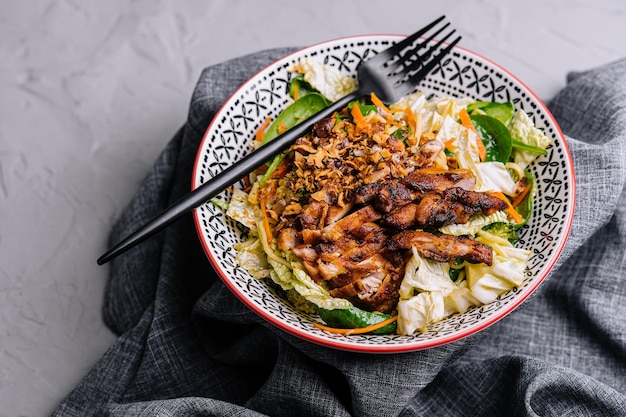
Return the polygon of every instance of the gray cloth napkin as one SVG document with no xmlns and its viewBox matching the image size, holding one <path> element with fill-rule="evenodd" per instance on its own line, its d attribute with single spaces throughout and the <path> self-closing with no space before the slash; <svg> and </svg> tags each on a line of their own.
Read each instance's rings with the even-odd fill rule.
<svg viewBox="0 0 626 417">
<path fill-rule="evenodd" d="M 555 270 L 532 298 L 514 313 L 479 334 L 448 345 L 412 353 L 389 355 L 369 355 L 334 350 L 305 342 L 268 325 L 237 300 L 217 278 L 200 247 L 190 215 L 112 262 L 105 298 L 104 321 L 120 338 L 56 409 L 55 416 L 150 416 L 154 415 L 257 416 L 626 416 L 626 155 L 626 59 L 587 72 L 570 75 L 567 86 L 548 105 L 567 136 L 574 160 L 577 180 L 577 206 L 571 235 Z M 274 49 L 236 59 L 204 69 L 193 95 L 187 122 L 166 147 L 110 235 L 114 243 L 188 191 L 195 154 L 210 119 L 233 91 L 256 72 L 292 49 Z"/>
</svg>

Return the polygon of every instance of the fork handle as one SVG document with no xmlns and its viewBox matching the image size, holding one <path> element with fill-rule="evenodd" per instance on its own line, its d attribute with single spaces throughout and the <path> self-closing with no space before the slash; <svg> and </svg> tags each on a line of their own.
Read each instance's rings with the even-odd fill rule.
<svg viewBox="0 0 626 417">
<path fill-rule="evenodd" d="M 315 122 L 331 116 L 334 112 L 346 107 L 349 102 L 358 98 L 362 95 L 357 91 L 342 98 L 270 141 L 233 164 L 178 200 L 137 230 L 111 248 L 97 260 L 98 265 L 102 265 L 130 249 L 194 209 L 200 206 L 240 179 L 246 174 L 259 167 L 276 155 L 288 149 L 299 137 L 304 136 Z"/>
</svg>

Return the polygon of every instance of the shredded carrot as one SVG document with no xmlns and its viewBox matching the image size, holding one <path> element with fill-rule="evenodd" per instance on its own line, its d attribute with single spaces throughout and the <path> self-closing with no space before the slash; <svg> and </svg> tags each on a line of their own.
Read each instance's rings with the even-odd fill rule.
<svg viewBox="0 0 626 417">
<path fill-rule="evenodd" d="M 363 130 L 367 130 L 368 124 L 363 115 L 358 104 L 354 104 L 356 105 L 353 105 L 351 110 L 351 114 L 358 130 L 363 131 Z"/>
<path fill-rule="evenodd" d="M 454 145 L 456 138 L 451 138 L 444 142 L 444 147 L 450 151 L 454 152 L 456 149 L 456 147 Z"/>
<path fill-rule="evenodd" d="M 263 199 L 266 202 L 273 197 L 276 193 L 277 189 L 277 185 L 275 182 L 271 182 L 264 185 L 263 185 L 259 191 L 260 195 L 259 199 Z"/>
<path fill-rule="evenodd" d="M 395 126 L 399 128 L 401 128 L 405 127 L 405 125 L 399 122 L 392 119 L 387 122 L 391 125 Z"/>
<path fill-rule="evenodd" d="M 256 133 L 256 141 L 261 142 L 263 141 L 264 134 L 266 129 L 270 123 L 271 122 L 271 118 L 267 117 L 260 126 Z"/>
<path fill-rule="evenodd" d="M 394 322 L 398 319 L 397 315 L 390 318 L 375 324 L 368 326 L 360 328 L 345 329 L 341 328 L 335 328 L 323 325 L 319 323 L 313 323 L 314 327 L 333 333 L 346 335 L 347 336 L 354 334 L 358 334 L 367 333 L 374 331 Z"/>
<path fill-rule="evenodd" d="M 515 209 L 508 198 L 501 192 L 488 192 L 488 194 L 492 195 L 502 200 L 507 203 L 507 207 L 504 211 L 510 216 L 512 220 L 519 224 L 525 220 L 521 216 Z"/>
<path fill-rule="evenodd" d="M 486 150 L 484 145 L 481 139 L 472 122 L 470 117 L 465 108 L 462 108 L 458 114 L 461 121 L 462 125 L 468 129 L 472 130 L 476 135 L 476 144 L 478 148 L 479 156 L 480 160 L 483 161 L 486 159 Z"/>
<path fill-rule="evenodd" d="M 371 100 L 373 104 L 382 109 L 387 113 L 391 113 L 390 109 L 374 94 L 376 93 L 371 93 Z"/>
<path fill-rule="evenodd" d="M 458 114 L 462 125 L 468 129 L 475 131 L 475 128 L 468 113 L 466 109 L 462 108 L 459 112 Z"/>
<path fill-rule="evenodd" d="M 284 159 L 282 159 L 280 163 L 276 169 L 271 173 L 270 178 L 281 178 L 285 175 L 289 168 L 289 163 Z"/>
<path fill-rule="evenodd" d="M 515 197 L 511 203 L 513 207 L 517 207 L 524 199 L 528 194 L 532 187 L 532 185 L 529 181 L 525 186 L 523 190 Z"/>
<path fill-rule="evenodd" d="M 408 106 L 405 109 L 405 114 L 407 118 L 407 121 L 412 131 L 415 132 L 417 128 L 417 120 L 413 111 L 412 112 L 412 107 Z"/>
<path fill-rule="evenodd" d="M 270 226 L 269 221 L 269 217 L 267 211 L 266 204 L 266 200 L 264 199 L 259 199 L 259 204 L 260 206 L 263 219 L 263 223 L 267 237 L 267 240 L 269 244 L 271 244 L 273 240 L 273 235 Z"/>
</svg>

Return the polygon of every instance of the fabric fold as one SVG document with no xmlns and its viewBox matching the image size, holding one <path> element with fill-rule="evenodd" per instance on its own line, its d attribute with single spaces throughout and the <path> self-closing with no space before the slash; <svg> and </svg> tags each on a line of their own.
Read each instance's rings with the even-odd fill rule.
<svg viewBox="0 0 626 417">
<path fill-rule="evenodd" d="M 548 105 L 567 136 L 576 170 L 577 204 L 572 231 L 555 271 L 530 300 L 512 314 L 478 334 L 444 346 L 405 354 L 373 355 L 334 350 L 299 339 L 266 323 L 236 298 L 217 277 L 200 246 L 192 217 L 187 216 L 112 262 L 105 296 L 104 321 L 120 338 L 56 409 L 54 416 L 143 416 L 147 415 L 222 416 L 381 416 L 626 415 L 626 234 L 626 60 L 568 77 L 568 84 Z M 165 148 L 112 231 L 111 241 L 118 241 L 189 190 L 196 152 L 206 129 L 223 102 L 250 76 L 294 49 L 284 48 L 259 52 L 204 69 L 193 93 L 186 123 Z"/>
</svg>

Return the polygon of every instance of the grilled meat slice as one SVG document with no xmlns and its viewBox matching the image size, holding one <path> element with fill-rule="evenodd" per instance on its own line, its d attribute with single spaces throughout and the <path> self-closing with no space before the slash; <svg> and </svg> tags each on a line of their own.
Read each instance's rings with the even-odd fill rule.
<svg viewBox="0 0 626 417">
<path fill-rule="evenodd" d="M 330 280 L 349 271 L 353 265 L 364 260 L 381 251 L 387 239 L 384 228 L 374 222 L 382 217 L 370 206 L 366 206 L 321 229 L 303 229 L 294 236 L 293 230 L 285 229 L 278 235 L 278 244 L 280 249 L 291 249 L 296 256 L 301 259 L 313 279 L 317 282 Z M 318 222 L 310 222 L 314 224 Z"/>
<path fill-rule="evenodd" d="M 358 204 L 366 204 L 372 202 L 375 197 L 384 186 L 384 182 L 373 182 L 361 186 L 356 189 L 354 193 L 354 202 Z"/>
<path fill-rule="evenodd" d="M 316 282 L 325 282 L 332 295 L 348 299 L 357 305 L 372 311 L 391 311 L 397 305 L 399 284 L 404 262 L 393 255 L 386 258 L 384 248 L 388 239 L 386 230 L 375 222 L 383 217 L 370 206 L 366 206 L 336 222 L 323 228 L 317 238 L 307 244 L 302 241 L 305 230 L 299 233 L 300 239 L 295 238 L 299 243 L 294 243 L 293 231 L 285 230 L 279 236 L 279 245 L 291 248 L 294 254 L 301 259 L 307 271 Z"/>
<path fill-rule="evenodd" d="M 376 209 L 384 213 L 388 213 L 396 208 L 401 207 L 414 201 L 420 197 L 421 193 L 411 190 L 405 185 L 398 181 L 394 181 L 382 187 L 375 196 L 373 200 L 373 203 Z"/>
<path fill-rule="evenodd" d="M 385 313 L 391 312 L 396 307 L 399 297 L 398 291 L 404 272 L 404 260 L 399 262 L 387 253 L 383 254 L 379 253 L 354 265 L 351 271 L 351 280 L 344 282 L 342 286 L 338 286 L 330 290 L 330 294 L 335 297 L 346 298 L 358 307 L 370 311 L 377 311 Z"/>
<path fill-rule="evenodd" d="M 402 279 L 403 274 L 401 271 L 380 269 L 379 270 L 361 279 L 358 279 L 342 287 L 331 290 L 330 294 L 335 297 L 348 299 L 354 305 L 362 309 L 369 311 L 376 311 L 384 313 L 389 313 L 396 308 L 399 298 L 398 290 Z"/>
<path fill-rule="evenodd" d="M 296 229 L 292 227 L 287 227 L 282 229 L 278 232 L 277 243 L 279 250 L 285 251 L 290 250 L 297 246 L 300 243 L 298 237 L 298 233 Z"/>
<path fill-rule="evenodd" d="M 323 188 L 311 195 L 311 199 L 308 205 L 301 209 L 297 215 L 297 219 L 303 229 L 318 229 L 335 222 L 345 216 L 352 209 L 352 203 L 345 202 L 341 190 L 341 186 L 336 183 L 329 181 Z"/>
<path fill-rule="evenodd" d="M 376 212 L 372 206 L 365 206 L 335 222 L 327 226 L 322 229 L 322 239 L 328 241 L 337 241 L 347 234 L 358 238 L 366 236 L 370 232 L 367 228 L 369 224 L 378 220 L 382 217 L 380 213 Z"/>
<path fill-rule="evenodd" d="M 402 183 L 411 189 L 423 193 L 431 192 L 435 191 L 440 192 L 449 188 L 456 187 L 468 190 L 472 190 L 475 184 L 476 179 L 471 171 L 466 169 L 447 170 L 435 168 L 427 168 L 413 171 L 401 180 Z"/>
<path fill-rule="evenodd" d="M 456 236 L 444 234 L 438 236 L 428 232 L 417 230 L 405 230 L 393 236 L 389 241 L 387 248 L 392 251 L 405 249 L 409 249 L 415 247 L 420 255 L 433 260 L 441 262 L 448 262 L 458 259 L 462 259 L 471 263 L 484 263 L 491 266 L 493 259 L 493 253 L 490 247 L 467 236 Z"/>
<path fill-rule="evenodd" d="M 351 280 L 359 274 L 359 264 L 366 265 L 361 263 L 371 258 L 381 252 L 387 240 L 384 229 L 372 223 L 369 227 L 371 231 L 368 235 L 363 238 L 357 238 L 353 236 L 345 236 L 336 242 L 328 243 L 320 243 L 315 247 L 319 257 L 318 262 L 321 277 L 325 280 L 327 280 L 330 287 L 345 285 L 346 273 L 349 272 L 351 276 L 347 278 Z"/>
<path fill-rule="evenodd" d="M 299 223 L 302 229 L 318 229 L 321 223 L 320 219 L 322 218 L 324 208 L 323 204 L 317 201 L 313 201 L 306 206 L 298 216 Z"/>
<path fill-rule="evenodd" d="M 468 191 L 458 187 L 452 187 L 440 193 L 429 193 L 422 197 L 418 203 L 412 203 L 398 208 L 385 216 L 383 223 L 389 226 L 399 229 L 405 229 L 415 226 L 421 228 L 434 229 L 451 224 L 461 224 L 466 223 L 471 215 L 479 213 L 489 215 L 506 208 L 507 204 L 501 199 L 483 192 Z"/>
<path fill-rule="evenodd" d="M 376 209 L 384 213 L 388 213 L 398 208 L 418 200 L 427 193 L 434 192 L 442 192 L 450 188 L 459 188 L 467 190 L 473 189 L 476 180 L 471 171 L 465 169 L 449 170 L 434 168 L 427 168 L 413 171 L 403 178 L 399 179 L 389 179 L 363 185 L 355 190 L 355 204 L 373 204 Z"/>
<path fill-rule="evenodd" d="M 388 214 L 383 218 L 382 223 L 387 226 L 397 229 L 403 230 L 411 227 L 417 223 L 418 212 L 419 208 L 419 203 L 411 203 L 397 208 Z"/>
<path fill-rule="evenodd" d="M 366 206 L 327 227 L 322 230 L 319 242 L 315 246 L 318 257 L 318 263 L 320 271 L 320 278 L 328 281 L 331 286 L 345 285 L 345 282 L 334 282 L 333 279 L 346 279 L 344 274 L 353 270 L 356 264 L 366 260 L 380 252 L 387 241 L 387 237 L 383 228 L 374 222 L 382 217 L 370 206 Z"/>
</svg>

